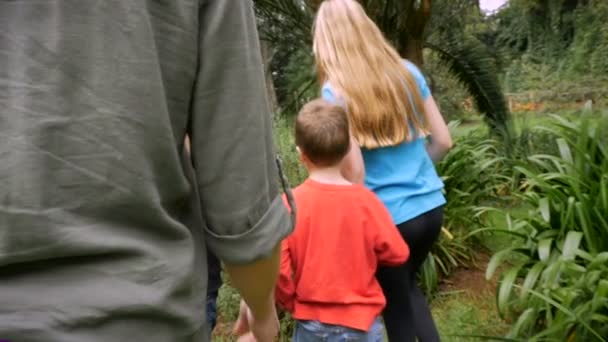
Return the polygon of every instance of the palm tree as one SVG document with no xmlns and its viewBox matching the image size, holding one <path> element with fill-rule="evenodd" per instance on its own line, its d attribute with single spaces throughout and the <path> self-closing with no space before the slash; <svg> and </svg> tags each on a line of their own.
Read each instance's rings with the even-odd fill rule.
<svg viewBox="0 0 608 342">
<path fill-rule="evenodd" d="M 402 55 L 424 69 L 424 49 L 428 49 L 434 53 L 448 66 L 450 71 L 466 88 L 474 99 L 478 109 L 484 116 L 492 132 L 505 138 L 510 136 L 510 115 L 497 76 L 497 71 L 491 55 L 483 43 L 463 30 L 454 30 L 453 24 L 456 16 L 446 15 L 439 20 L 432 21 L 432 13 L 443 14 L 456 6 L 471 5 L 479 7 L 477 0 L 384 0 L 360 0 L 367 12 Z M 284 63 L 301 48 L 309 49 L 311 45 L 311 29 L 315 11 L 321 0 L 254 0 L 259 22 L 262 39 L 269 41 L 272 46 L 279 48 L 276 57 Z M 315 81 L 302 79 L 301 82 L 308 82 L 308 88 L 313 85 Z"/>
</svg>

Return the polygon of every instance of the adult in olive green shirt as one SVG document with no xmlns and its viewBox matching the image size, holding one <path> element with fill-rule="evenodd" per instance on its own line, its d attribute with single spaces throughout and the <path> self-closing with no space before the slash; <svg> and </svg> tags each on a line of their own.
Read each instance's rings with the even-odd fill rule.
<svg viewBox="0 0 608 342">
<path fill-rule="evenodd" d="M 0 2 L 0 339 L 25 342 L 205 341 L 206 245 L 224 262 L 250 308 L 243 307 L 242 331 L 251 330 L 260 341 L 269 341 L 276 332 L 276 319 L 271 297 L 277 270 L 276 246 L 292 227 L 278 192 L 269 111 L 264 94 L 264 80 L 251 0 L 13 0 Z M 187 133 L 192 139 L 192 159 L 184 157 L 184 138 Z"/>
</svg>

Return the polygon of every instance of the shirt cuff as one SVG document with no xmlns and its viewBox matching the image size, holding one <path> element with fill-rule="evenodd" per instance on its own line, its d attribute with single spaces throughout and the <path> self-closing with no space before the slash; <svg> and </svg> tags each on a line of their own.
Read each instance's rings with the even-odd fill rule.
<svg viewBox="0 0 608 342">
<path fill-rule="evenodd" d="M 250 229 L 242 234 L 234 235 L 218 235 L 206 228 L 206 242 L 209 249 L 224 262 L 235 264 L 247 264 L 266 257 L 270 255 L 276 246 L 287 236 L 293 231 L 293 224 L 288 211 L 280 195 L 277 195 L 266 212 L 256 224 Z"/>
</svg>

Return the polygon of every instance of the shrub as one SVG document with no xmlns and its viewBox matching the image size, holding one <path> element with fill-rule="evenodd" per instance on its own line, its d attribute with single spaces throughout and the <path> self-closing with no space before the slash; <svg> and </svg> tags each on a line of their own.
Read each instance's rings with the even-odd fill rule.
<svg viewBox="0 0 608 342">
<path fill-rule="evenodd" d="M 469 239 L 469 233 L 483 224 L 483 211 L 479 206 L 491 200 L 495 201 L 496 195 L 508 195 L 508 184 L 509 178 L 504 176 L 506 164 L 506 158 L 502 156 L 498 141 L 488 138 L 486 132 L 474 131 L 467 135 L 456 139 L 454 147 L 438 165 L 438 172 L 444 181 L 447 203 L 444 210 L 445 220 L 443 234 L 433 248 L 431 256 L 424 265 L 421 274 L 421 284 L 428 296 L 436 289 L 440 275 L 447 276 L 455 267 L 468 265 L 472 261 L 475 241 Z M 452 131 L 456 128 L 456 124 L 450 123 Z"/>
<path fill-rule="evenodd" d="M 283 115 L 276 118 L 275 117 L 274 126 L 275 143 L 277 144 L 277 149 L 283 162 L 284 172 L 291 186 L 294 187 L 302 183 L 307 176 L 307 172 L 300 162 L 296 149 L 294 134 L 294 120 L 291 116 Z"/>
<path fill-rule="evenodd" d="M 520 190 L 516 195 L 524 205 L 533 208 L 528 214 L 514 219 L 509 214 L 505 215 L 506 229 L 490 228 L 496 232 L 508 233 L 515 238 L 513 246 L 497 252 L 489 263 L 486 275 L 489 279 L 506 258 L 511 258 L 512 264 L 507 265 L 497 289 L 497 304 L 499 312 L 504 318 L 514 318 L 514 324 L 508 337 L 522 337 L 535 340 L 603 341 L 608 334 L 608 149 L 608 118 L 604 118 L 592 126 L 587 117 L 576 124 L 555 116 L 553 123 L 539 128 L 554 135 L 558 154 L 554 155 L 538 153 L 520 161 L 514 170 L 524 176 Z M 518 254 L 517 258 L 513 262 L 513 254 Z"/>
</svg>

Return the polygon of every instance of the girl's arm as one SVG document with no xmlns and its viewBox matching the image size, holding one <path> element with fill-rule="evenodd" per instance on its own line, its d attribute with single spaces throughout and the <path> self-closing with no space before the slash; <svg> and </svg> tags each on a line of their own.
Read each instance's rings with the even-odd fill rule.
<svg viewBox="0 0 608 342">
<path fill-rule="evenodd" d="M 364 164 L 360 147 L 356 139 L 351 136 L 351 145 L 350 149 L 348 153 L 345 157 L 342 163 L 341 170 L 342 176 L 352 183 L 357 184 L 364 184 L 365 172 Z"/>
<path fill-rule="evenodd" d="M 443 118 L 432 96 L 428 96 L 424 101 L 424 105 L 426 121 L 430 132 L 430 138 L 427 143 L 426 147 L 427 151 L 434 163 L 439 162 L 452 147 L 453 145 L 452 139 L 448 127 Z"/>
</svg>

